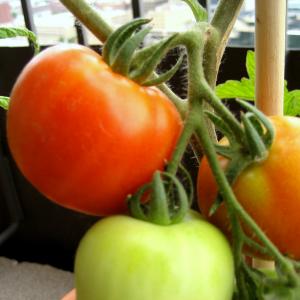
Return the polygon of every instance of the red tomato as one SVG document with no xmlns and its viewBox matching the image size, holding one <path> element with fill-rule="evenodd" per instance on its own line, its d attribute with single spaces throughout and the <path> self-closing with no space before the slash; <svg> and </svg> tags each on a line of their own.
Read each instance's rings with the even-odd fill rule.
<svg viewBox="0 0 300 300">
<path fill-rule="evenodd" d="M 162 169 L 172 153 L 182 128 L 182 121 L 175 107 L 165 95 L 156 88 L 142 87 L 130 80 L 112 71 L 99 55 L 86 47 L 75 45 L 62 45 L 49 48 L 38 55 L 23 70 L 12 91 L 7 121 L 8 142 L 13 156 L 22 173 L 38 190 L 50 199 L 68 208 L 95 215 L 106 215 L 124 212 L 126 208 L 126 195 L 135 192 L 138 187 L 151 179 L 153 172 L 157 169 Z"/>
<path fill-rule="evenodd" d="M 278 117 L 271 117 L 275 130 L 275 140 L 270 150 L 269 157 L 262 163 L 255 164 L 246 169 L 239 177 L 233 187 L 234 192 L 238 200 L 242 205 L 279 249 L 283 253 L 293 258 L 300 259 L 300 245 L 299 241 L 300 231 L 300 119 L 292 117 Z M 201 163 L 198 175 L 198 191 L 199 205 L 202 212 L 207 216 L 212 203 L 216 197 L 217 187 L 209 166 L 207 160 L 203 159 Z M 229 225 L 224 205 L 223 203 L 216 214 L 211 217 L 211 221 L 221 228 L 224 232 L 229 233 Z M 224 169 L 227 163 L 226 158 L 219 158 Z"/>
</svg>

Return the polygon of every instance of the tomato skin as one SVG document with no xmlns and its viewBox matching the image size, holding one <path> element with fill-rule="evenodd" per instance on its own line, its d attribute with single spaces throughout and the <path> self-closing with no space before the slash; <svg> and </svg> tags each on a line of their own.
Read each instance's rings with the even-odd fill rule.
<svg viewBox="0 0 300 300">
<path fill-rule="evenodd" d="M 270 117 L 275 129 L 275 139 L 270 151 L 269 156 L 266 161 L 251 166 L 244 171 L 239 177 L 233 187 L 234 192 L 238 200 L 244 208 L 253 218 L 283 254 L 296 259 L 300 259 L 300 244 L 298 238 L 300 235 L 300 186 L 299 182 L 300 174 L 300 119 L 293 117 L 289 117 L 275 116 L 277 117 Z M 204 215 L 208 216 L 209 209 L 216 196 L 217 188 L 209 166 L 207 160 L 203 159 L 200 166 L 198 176 L 198 198 L 199 206 Z M 211 221 L 229 235 L 229 225 L 224 205 L 222 205 L 215 215 L 210 218 Z M 220 158 L 221 165 L 225 168 L 227 163 L 226 158 Z"/>
<path fill-rule="evenodd" d="M 194 300 L 231 300 L 234 283 L 234 270 L 232 253 L 228 243 L 223 235 L 214 226 L 207 222 L 196 212 L 192 212 L 182 223 L 168 226 L 161 226 L 124 216 L 115 216 L 103 219 L 95 224 L 86 234 L 81 241 L 76 253 L 75 266 L 75 283 L 77 295 L 77 300 L 91 300 L 102 299 L 121 300 L 125 299 L 136 300 L 181 300 L 185 299 Z"/>
<path fill-rule="evenodd" d="M 13 89 L 7 117 L 7 130 L 8 142 L 15 161 L 26 178 L 45 196 L 66 207 L 94 215 L 106 215 L 124 212 L 126 208 L 125 199 L 127 194 L 132 193 L 141 185 L 150 180 L 154 171 L 162 168 L 170 157 L 182 128 L 182 123 L 179 113 L 167 97 L 156 88 L 142 87 L 127 78 L 112 72 L 99 55 L 85 47 L 77 45 L 59 45 L 44 50 L 27 65 L 19 77 Z"/>
</svg>

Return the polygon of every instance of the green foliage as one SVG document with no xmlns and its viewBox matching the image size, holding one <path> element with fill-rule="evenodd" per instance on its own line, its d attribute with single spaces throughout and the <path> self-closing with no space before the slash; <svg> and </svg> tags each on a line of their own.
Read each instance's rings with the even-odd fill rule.
<svg viewBox="0 0 300 300">
<path fill-rule="evenodd" d="M 40 48 L 39 44 L 38 44 L 36 35 L 32 32 L 29 30 L 25 28 L 5 27 L 0 27 L 0 39 L 18 37 L 27 37 L 32 44 L 33 45 L 35 54 L 39 53 Z M 9 97 L 1 96 L 0 97 L 0 107 L 6 110 L 8 109 L 9 101 Z"/>
<path fill-rule="evenodd" d="M 8 109 L 9 101 L 9 97 L 1 96 L 0 97 L 0 107 L 6 110 Z"/>
<path fill-rule="evenodd" d="M 246 58 L 246 67 L 249 78 L 243 78 L 239 81 L 235 80 L 229 80 L 222 84 L 219 84 L 216 88 L 216 92 L 217 96 L 221 99 L 232 99 L 237 98 L 250 101 L 255 101 L 255 58 L 254 51 L 248 50 Z M 287 86 L 287 82 L 285 82 L 284 93 L 284 115 L 295 116 L 300 115 L 300 90 L 288 91 Z"/>
<path fill-rule="evenodd" d="M 40 49 L 39 44 L 38 44 L 36 35 L 31 31 L 25 28 L 5 27 L 0 27 L 0 39 L 6 38 L 21 37 L 27 37 L 33 45 L 35 53 L 36 54 L 38 53 Z"/>
</svg>

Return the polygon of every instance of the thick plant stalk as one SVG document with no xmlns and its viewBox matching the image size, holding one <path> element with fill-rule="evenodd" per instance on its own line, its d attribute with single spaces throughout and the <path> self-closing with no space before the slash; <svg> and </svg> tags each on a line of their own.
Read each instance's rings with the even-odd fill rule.
<svg viewBox="0 0 300 300">
<path fill-rule="evenodd" d="M 103 18 L 84 0 L 59 0 L 62 4 L 92 32 L 100 41 L 105 42 L 108 36 L 112 33 L 113 29 L 109 24 L 105 22 Z"/>
<path fill-rule="evenodd" d="M 212 19 L 211 24 L 217 33 L 215 34 L 213 38 L 216 38 L 216 34 L 218 35 L 218 44 L 213 46 L 208 43 L 208 48 L 205 52 L 204 66 L 207 82 L 213 87 L 215 85 L 219 68 L 223 54 L 228 43 L 229 37 L 236 20 L 239 14 L 241 8 L 245 0 L 220 0 L 218 6 L 214 15 Z M 211 57 L 214 55 L 216 57 Z"/>
</svg>

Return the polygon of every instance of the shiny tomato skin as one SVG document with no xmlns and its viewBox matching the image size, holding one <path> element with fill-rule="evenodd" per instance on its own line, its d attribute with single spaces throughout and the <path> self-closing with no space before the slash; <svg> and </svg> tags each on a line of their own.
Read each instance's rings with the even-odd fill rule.
<svg viewBox="0 0 300 300">
<path fill-rule="evenodd" d="M 100 299 L 121 300 L 213 300 L 232 300 L 234 285 L 234 268 L 232 252 L 228 242 L 221 232 L 214 226 L 203 219 L 198 213 L 191 211 L 185 219 L 180 223 L 168 226 L 162 226 L 139 220 L 126 216 L 113 216 L 105 218 L 94 224 L 83 237 L 76 252 L 75 265 L 75 283 L 77 300 L 96 300 Z"/>
<path fill-rule="evenodd" d="M 121 75 L 114 73 L 98 54 L 86 47 L 77 45 L 58 45 L 44 50 L 27 65 L 17 80 L 11 95 L 11 100 L 7 116 L 7 130 L 8 142 L 13 156 L 22 173 L 42 194 L 63 206 L 86 213 L 96 215 L 109 215 L 126 211 L 126 195 L 134 192 L 141 185 L 150 180 L 154 171 L 163 167 L 171 155 L 182 128 L 182 121 L 175 107 L 168 98 L 155 87 L 142 87 Z"/>
<path fill-rule="evenodd" d="M 246 210 L 279 249 L 283 253 L 293 258 L 300 259 L 300 245 L 298 237 L 300 236 L 300 123 L 300 118 L 290 117 L 275 116 L 277 117 L 270 117 L 275 129 L 275 139 L 266 161 L 248 167 L 239 177 L 233 187 L 234 192 L 238 200 Z M 210 207 L 216 195 L 217 188 L 209 166 L 207 160 L 203 159 L 200 166 L 198 176 L 198 194 L 199 206 L 202 212 L 207 216 Z M 229 225 L 224 205 L 222 205 L 215 215 L 209 219 L 229 235 Z M 221 165 L 225 168 L 227 162 L 225 158 L 220 158 Z"/>
</svg>

